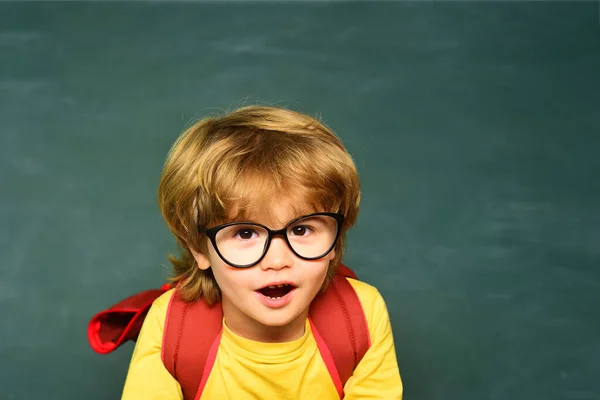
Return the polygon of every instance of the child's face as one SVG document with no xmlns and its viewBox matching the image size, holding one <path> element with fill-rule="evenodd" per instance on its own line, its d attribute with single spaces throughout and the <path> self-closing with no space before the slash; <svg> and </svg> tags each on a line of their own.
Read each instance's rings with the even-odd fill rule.
<svg viewBox="0 0 600 400">
<path fill-rule="evenodd" d="M 325 279 L 330 261 L 336 256 L 333 250 L 318 260 L 304 260 L 295 255 L 281 236 L 274 236 L 265 256 L 257 265 L 249 268 L 239 268 L 231 267 L 220 258 L 212 244 L 208 242 L 208 255 L 194 254 L 200 268 L 205 269 L 211 267 L 216 280 L 221 290 L 224 316 L 228 327 L 238 334 L 254 340 L 269 341 L 275 330 L 285 331 L 296 328 L 303 331 L 310 304 L 319 291 Z M 298 208 L 298 203 L 290 200 L 276 201 L 269 210 L 273 217 L 258 215 L 252 218 L 251 222 L 259 223 L 273 229 L 281 229 L 294 219 L 300 216 L 313 213 L 313 209 L 307 206 Z M 286 282 L 291 287 L 264 289 L 268 287 Z"/>
</svg>

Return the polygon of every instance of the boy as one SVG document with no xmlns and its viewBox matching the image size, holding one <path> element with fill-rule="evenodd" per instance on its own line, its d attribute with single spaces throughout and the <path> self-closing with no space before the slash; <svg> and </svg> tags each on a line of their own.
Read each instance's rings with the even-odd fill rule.
<svg viewBox="0 0 600 400">
<path fill-rule="evenodd" d="M 268 107 L 245 107 L 220 117 L 204 119 L 185 131 L 174 144 L 166 160 L 159 187 L 159 203 L 164 218 L 183 250 L 180 258 L 171 257 L 176 287 L 156 300 L 145 319 L 132 358 L 123 393 L 122 400 L 183 399 L 182 386 L 166 369 L 161 355 L 164 331 L 174 293 L 185 303 L 203 302 L 209 306 L 219 305 L 222 309 L 222 327 L 214 348 L 211 369 L 206 370 L 196 398 L 243 400 L 248 399 L 366 399 L 402 399 L 402 389 L 388 313 L 383 299 L 374 287 L 354 279 L 347 279 L 360 301 L 368 328 L 370 345 L 341 390 L 336 373 L 329 373 L 328 352 L 319 348 L 320 338 L 309 315 L 310 304 L 331 285 L 342 258 L 345 235 L 355 222 L 360 201 L 359 181 L 353 161 L 336 135 L 314 118 L 288 110 Z"/>
</svg>

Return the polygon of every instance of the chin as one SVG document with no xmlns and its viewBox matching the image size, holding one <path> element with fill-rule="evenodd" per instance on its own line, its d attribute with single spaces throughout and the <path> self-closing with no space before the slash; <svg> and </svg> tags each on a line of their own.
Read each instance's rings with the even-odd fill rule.
<svg viewBox="0 0 600 400">
<path fill-rule="evenodd" d="M 303 315 L 303 311 L 281 309 L 275 311 L 271 310 L 267 310 L 264 314 L 257 316 L 256 320 L 261 324 L 268 327 L 284 327 L 289 325 L 296 321 Z"/>
<path fill-rule="evenodd" d="M 284 327 L 290 324 L 295 321 L 298 317 L 298 315 L 284 315 L 278 316 L 274 315 L 272 316 L 264 317 L 258 319 L 258 322 L 265 326 L 272 327 Z"/>
</svg>

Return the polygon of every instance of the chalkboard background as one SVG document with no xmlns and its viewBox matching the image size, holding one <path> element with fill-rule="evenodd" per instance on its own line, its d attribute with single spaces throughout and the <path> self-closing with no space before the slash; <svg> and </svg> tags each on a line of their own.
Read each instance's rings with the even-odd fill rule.
<svg viewBox="0 0 600 400">
<path fill-rule="evenodd" d="M 0 399 L 119 399 L 133 345 L 106 356 L 95 355 L 86 342 L 86 324 L 94 313 L 136 291 L 160 285 L 168 274 L 167 254 L 175 245 L 159 215 L 156 198 L 159 173 L 170 144 L 189 122 L 206 114 L 258 102 L 286 106 L 322 117 L 343 139 L 357 162 L 363 185 L 362 209 L 345 260 L 363 279 L 377 286 L 388 302 L 407 399 L 578 399 L 600 399 L 600 35 L 598 2 L 427 2 L 139 3 L 0 3 Z"/>
</svg>

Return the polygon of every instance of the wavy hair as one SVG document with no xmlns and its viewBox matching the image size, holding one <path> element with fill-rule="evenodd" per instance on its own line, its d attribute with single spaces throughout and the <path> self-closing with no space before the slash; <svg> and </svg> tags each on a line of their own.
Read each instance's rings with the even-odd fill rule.
<svg viewBox="0 0 600 400">
<path fill-rule="evenodd" d="M 344 213 L 345 220 L 336 249 L 336 257 L 332 260 L 322 289 L 328 285 L 342 258 L 346 233 L 356 222 L 360 201 L 360 185 L 354 162 L 338 137 L 317 119 L 288 109 L 260 106 L 251 106 L 241 108 L 221 116 L 202 119 L 183 132 L 170 149 L 161 176 L 158 193 L 159 204 L 163 217 L 177 240 L 181 251 L 179 256 L 169 255 L 174 270 L 170 281 L 176 282 L 184 300 L 191 301 L 201 298 L 211 305 L 220 301 L 221 293 L 210 268 L 206 270 L 199 269 L 189 248 L 207 255 L 208 241 L 202 230 L 231 220 L 246 218 L 254 211 L 268 207 L 276 199 L 286 193 L 293 193 L 316 210 Z"/>
</svg>

